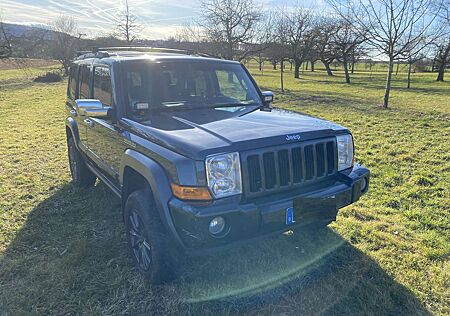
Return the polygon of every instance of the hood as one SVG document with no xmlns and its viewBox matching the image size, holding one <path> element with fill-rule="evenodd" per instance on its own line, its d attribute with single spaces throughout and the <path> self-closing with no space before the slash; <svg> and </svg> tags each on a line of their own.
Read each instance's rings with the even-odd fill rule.
<svg viewBox="0 0 450 316">
<path fill-rule="evenodd" d="M 151 120 L 139 123 L 125 119 L 127 124 L 132 125 L 132 129 L 144 137 L 161 145 L 193 159 L 200 160 L 211 154 L 226 152 L 243 151 L 259 148 L 267 147 L 325 137 L 333 136 L 347 131 L 344 127 L 324 120 L 286 110 L 275 109 L 270 112 L 264 112 L 257 110 L 249 113 L 239 114 L 228 108 L 214 109 L 168 112 L 164 112 L 157 115 L 153 115 Z"/>
</svg>

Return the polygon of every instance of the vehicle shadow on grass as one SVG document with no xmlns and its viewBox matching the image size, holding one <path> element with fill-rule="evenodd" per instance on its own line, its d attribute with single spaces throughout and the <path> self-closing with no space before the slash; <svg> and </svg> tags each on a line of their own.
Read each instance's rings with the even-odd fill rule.
<svg viewBox="0 0 450 316">
<path fill-rule="evenodd" d="M 145 314 L 317 314 L 430 314 L 412 293 L 385 273 L 374 261 L 348 243 L 330 228 L 302 230 L 206 257 L 180 258 L 179 278 L 166 285 L 150 286 L 139 277 L 133 268 L 127 252 L 119 201 L 102 183 L 89 190 L 77 189 L 68 184 L 58 188 L 53 195 L 37 205 L 29 214 L 25 223 L 0 258 L 0 311 L 11 314 L 114 314 L 140 315 Z"/>
</svg>

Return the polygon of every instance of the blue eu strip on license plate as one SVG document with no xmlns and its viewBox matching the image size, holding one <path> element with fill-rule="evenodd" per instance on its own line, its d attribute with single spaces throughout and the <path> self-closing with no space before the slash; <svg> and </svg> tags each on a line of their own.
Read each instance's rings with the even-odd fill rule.
<svg viewBox="0 0 450 316">
<path fill-rule="evenodd" d="M 290 207 L 286 209 L 286 225 L 289 225 L 294 223 L 295 222 L 294 219 L 294 211 L 293 207 Z"/>
</svg>

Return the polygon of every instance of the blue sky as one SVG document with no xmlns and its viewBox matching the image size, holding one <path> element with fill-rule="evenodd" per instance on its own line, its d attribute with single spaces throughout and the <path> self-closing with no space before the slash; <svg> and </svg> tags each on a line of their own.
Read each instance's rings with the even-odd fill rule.
<svg viewBox="0 0 450 316">
<path fill-rule="evenodd" d="M 1 0 L 0 7 L 5 22 L 29 24 L 49 24 L 51 20 L 61 14 L 72 15 L 76 19 L 81 31 L 91 36 L 110 33 L 115 29 L 117 12 L 123 7 L 125 0 L 42 0 Z M 190 22 L 198 16 L 198 0 L 128 0 L 133 13 L 138 17 L 140 23 L 144 26 L 142 37 L 157 39 L 158 38 L 166 38 L 176 33 L 177 28 Z M 284 3 L 300 2 L 307 6 L 314 2 L 316 7 L 323 5 L 323 0 L 313 1 L 281 0 L 253 0 L 257 3 L 261 3 L 265 8 Z"/>
</svg>

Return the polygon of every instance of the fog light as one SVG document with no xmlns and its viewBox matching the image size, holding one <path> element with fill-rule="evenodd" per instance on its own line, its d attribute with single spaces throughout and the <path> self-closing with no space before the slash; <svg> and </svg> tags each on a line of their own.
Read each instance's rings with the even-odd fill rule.
<svg viewBox="0 0 450 316">
<path fill-rule="evenodd" d="M 224 218 L 219 216 L 220 217 L 217 217 L 213 218 L 209 224 L 209 232 L 214 235 L 218 235 L 219 234 L 224 230 L 225 226 L 225 220 Z"/>
<path fill-rule="evenodd" d="M 368 178 L 364 177 L 361 182 L 361 184 L 360 188 L 361 192 L 365 192 L 367 188 L 368 182 L 367 183 L 367 179 Z"/>
</svg>

